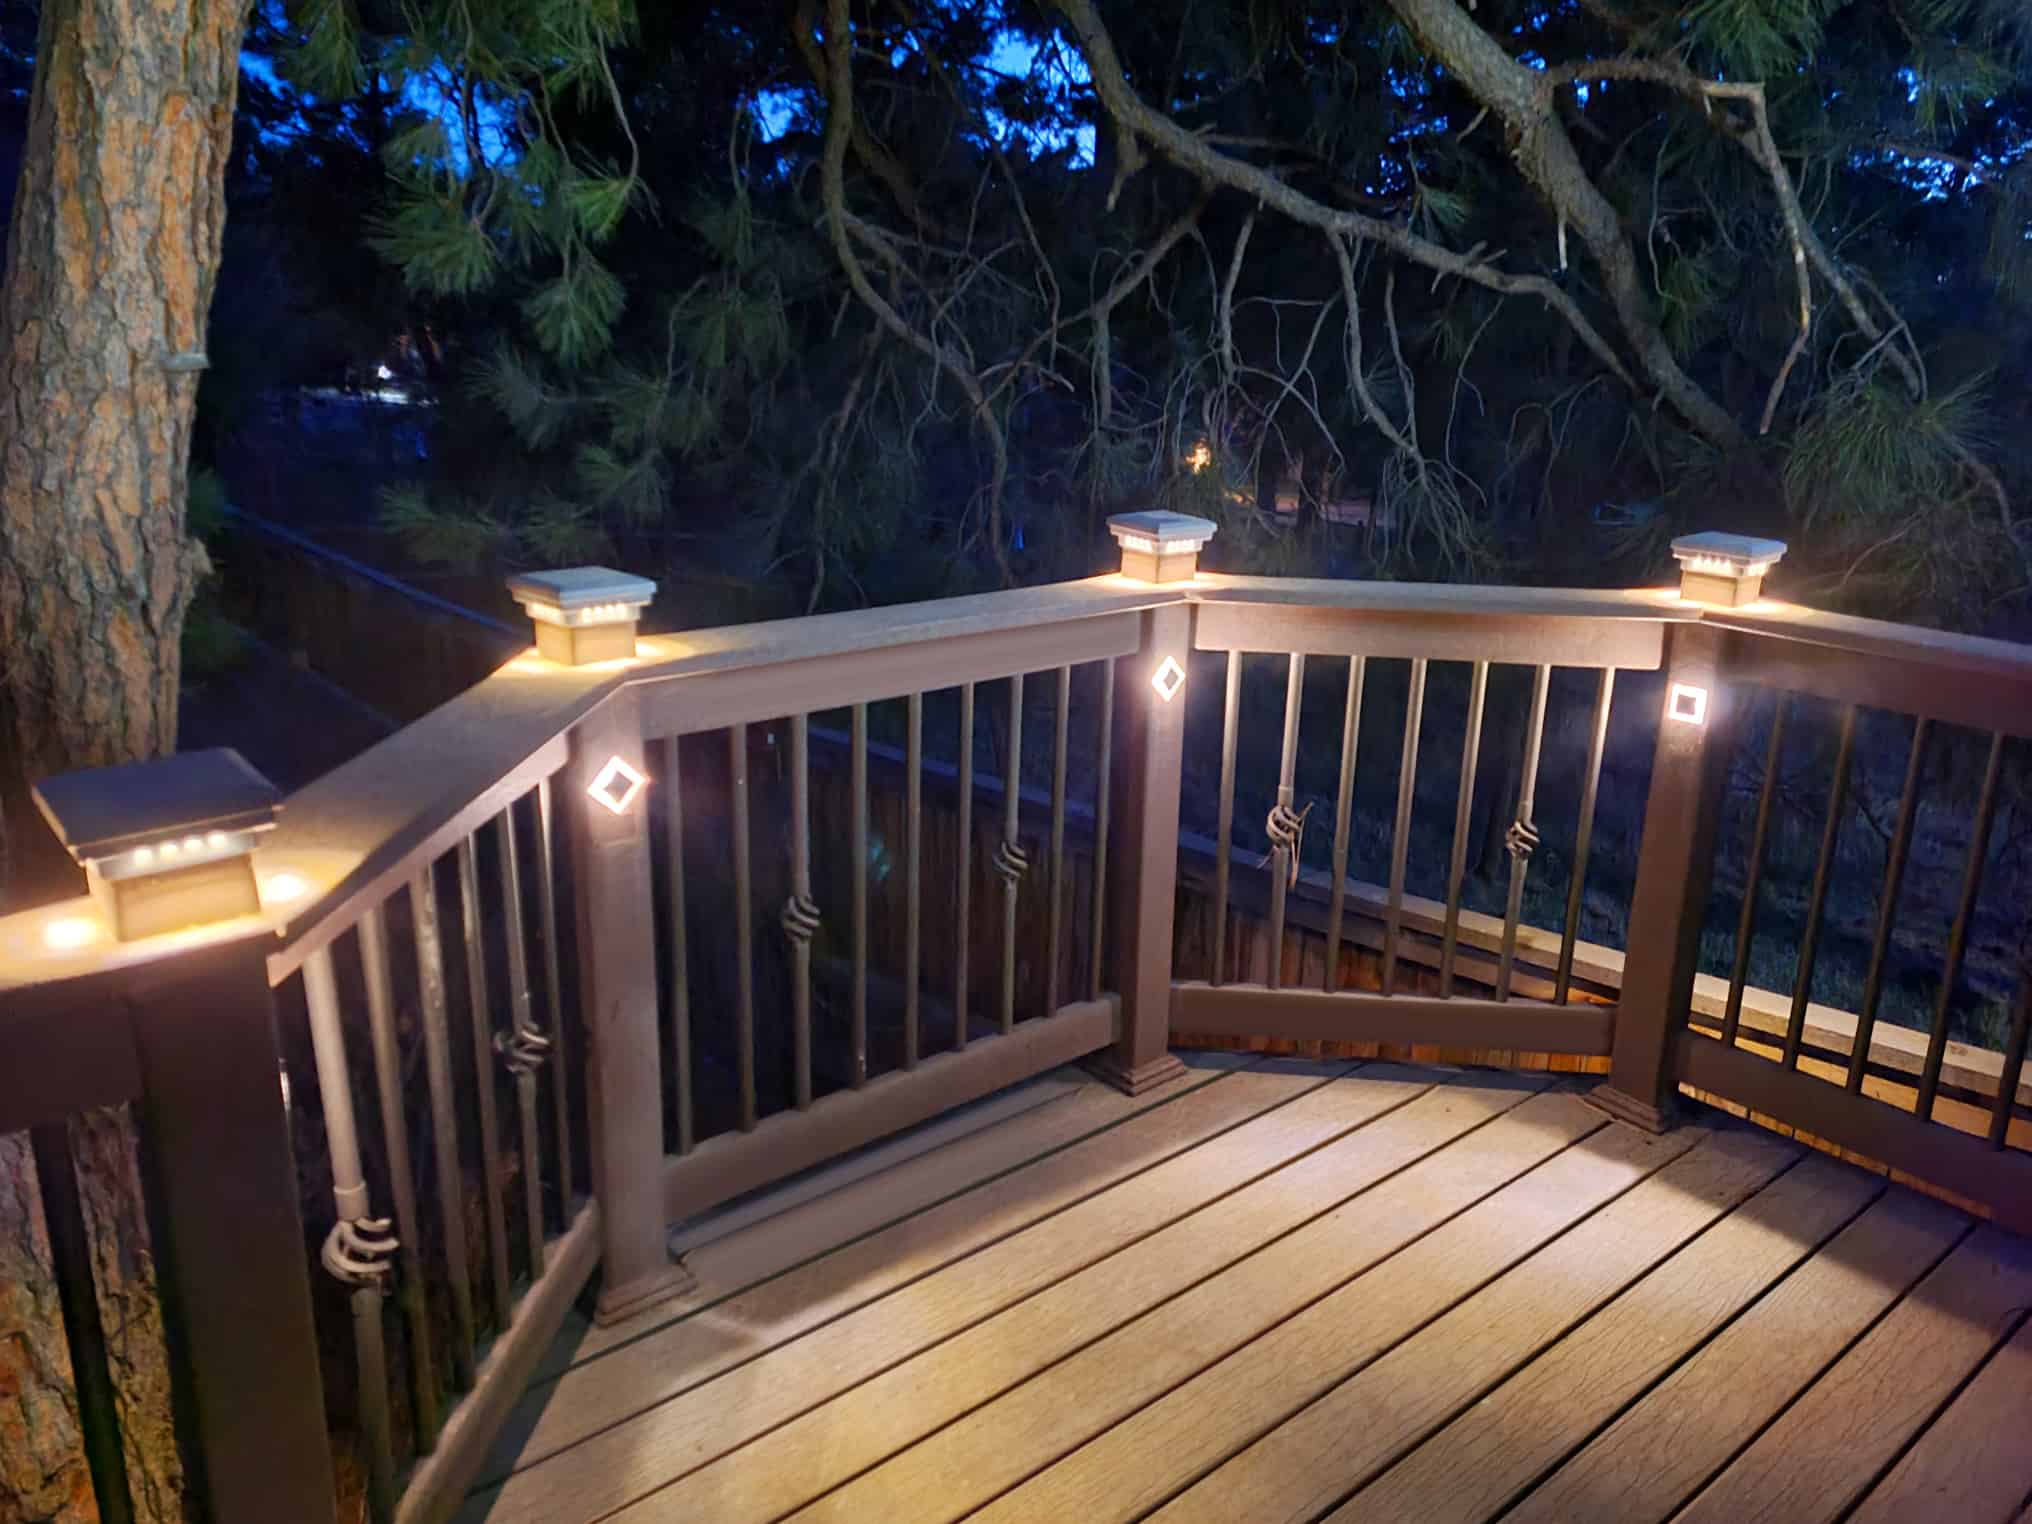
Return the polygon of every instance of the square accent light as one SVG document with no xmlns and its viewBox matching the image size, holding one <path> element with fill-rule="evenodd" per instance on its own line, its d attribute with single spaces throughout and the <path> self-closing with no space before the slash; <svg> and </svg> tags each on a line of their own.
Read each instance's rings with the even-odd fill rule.
<svg viewBox="0 0 2032 1524">
<path fill-rule="evenodd" d="M 1167 655 L 1151 678 L 1151 686 L 1161 700 L 1168 703 L 1174 698 L 1185 682 L 1186 672 L 1174 657 Z"/>
<path fill-rule="evenodd" d="M 609 759 L 587 791 L 590 797 L 616 815 L 624 814 L 648 782 L 646 777 L 621 757 L 615 756 Z"/>
<path fill-rule="evenodd" d="M 1668 719 L 1697 726 L 1704 725 L 1709 695 L 1706 688 L 1676 682 L 1670 686 L 1666 714 Z"/>
</svg>

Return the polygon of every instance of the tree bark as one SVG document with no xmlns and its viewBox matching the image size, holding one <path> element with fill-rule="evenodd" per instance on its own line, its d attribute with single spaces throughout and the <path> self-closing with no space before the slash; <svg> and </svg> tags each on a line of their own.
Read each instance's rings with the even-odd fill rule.
<svg viewBox="0 0 2032 1524">
<path fill-rule="evenodd" d="M 189 450 L 206 322 L 220 256 L 224 201 L 246 0 L 43 0 L 28 130 L 0 300 L 0 694 L 0 909 L 75 879 L 26 801 L 29 784 L 57 772 L 161 755 L 175 749 L 180 635 L 202 554 L 184 534 Z M 135 1154 L 134 1124 L 124 1108 L 71 1119 L 71 1137 L 136 1518 L 168 1522 L 184 1518 L 184 1479 L 171 1416 L 169 1371 Z M 25 1137 L 0 1139 L 0 1357 L 0 1485 L 0 1517 L 60 1521 L 97 1519 L 79 1440 L 76 1402 Z"/>
<path fill-rule="evenodd" d="M 1620 324 L 1645 373 L 1661 395 L 1706 439 L 1731 448 L 1745 439 L 1740 425 L 1679 366 L 1663 333 L 1616 210 L 1587 173 L 1550 99 L 1540 88 L 1541 74 L 1516 60 L 1454 0 L 1389 0 L 1390 5 L 1430 54 L 1505 125 L 1516 165 L 1564 224 L 1572 228 L 1597 265 Z"/>
<path fill-rule="evenodd" d="M 230 145 L 246 0 L 43 0 L 29 128 L 9 238 L 0 323 L 5 399 L 0 405 L 0 894 L 13 872 L 45 881 L 53 860 L 46 833 L 24 806 L 28 784 L 55 772 L 164 754 L 174 749 L 181 630 L 201 556 L 183 529 L 191 429 L 224 218 L 224 170 Z"/>
</svg>

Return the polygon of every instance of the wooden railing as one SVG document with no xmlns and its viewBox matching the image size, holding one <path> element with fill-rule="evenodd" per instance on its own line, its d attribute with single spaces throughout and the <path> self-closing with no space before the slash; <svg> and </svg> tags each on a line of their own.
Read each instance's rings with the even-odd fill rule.
<svg viewBox="0 0 2032 1524">
<path fill-rule="evenodd" d="M 309 887 L 294 911 L 142 943 L 50 950 L 45 933 L 76 905 L 0 919 L 0 1130 L 53 1127 L 82 1106 L 138 1100 L 165 1210 L 157 1226 L 209 1514 L 218 1520 L 331 1517 L 330 1428 L 354 1434 L 375 1519 L 438 1520 L 460 1499 L 530 1371 L 596 1268 L 602 1317 L 623 1318 L 685 1289 L 669 1225 L 1048 1067 L 1079 1058 L 1132 1092 L 1174 1072 L 1173 1037 L 1362 1042 L 1607 1067 L 1602 1104 L 1642 1126 L 1665 1127 L 1683 1085 L 1952 1191 L 2019 1227 L 2032 1226 L 2024 991 L 1996 1048 L 1951 1042 L 1947 1006 L 1963 962 L 2007 737 L 2032 731 L 2032 652 L 1768 605 L 1722 613 L 1662 593 L 1417 587 L 1206 576 L 1161 588 L 1118 577 L 886 610 L 643 639 L 634 662 L 570 670 L 525 656 L 291 799 L 262 862 Z M 1775 772 L 1758 778 L 1746 909 L 1727 914 L 1732 978 L 1700 966 L 1730 779 L 1745 751 L 1773 757 L 1766 689 L 1994 732 L 1931 1035 L 1878 1019 L 1896 914 L 1879 914 L 1865 994 L 1852 1018 L 1813 1001 L 1815 947 L 1840 851 L 1824 847 L 1790 997 L 1749 979 Z M 1891 834 L 1885 905 L 1893 907 L 1920 806 L 1916 765 Z M 1622 949 L 1582 931 L 1601 895 L 1628 902 Z M 80 1394 L 105 1383 L 104 1359 L 72 1328 Z M 1476 820 L 1504 844 L 1484 876 L 1469 859 Z M 1674 689 L 1702 695 L 1700 723 L 1664 719 Z M 295 1161 L 277 1065 L 298 1076 Z M 1168 703 L 1149 682 L 1169 662 L 1186 680 Z M 112 1404 L 80 1402 L 88 1431 L 112 1422 Z"/>
</svg>

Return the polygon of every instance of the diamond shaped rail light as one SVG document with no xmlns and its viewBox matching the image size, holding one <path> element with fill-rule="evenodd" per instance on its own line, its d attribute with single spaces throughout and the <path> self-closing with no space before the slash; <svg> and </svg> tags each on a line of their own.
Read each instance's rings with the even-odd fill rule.
<svg viewBox="0 0 2032 1524">
<path fill-rule="evenodd" d="M 573 666 L 634 657 L 637 625 L 643 608 L 655 597 L 656 582 L 608 568 L 594 566 L 524 574 L 508 579 L 508 590 L 533 620 L 538 652 L 561 665 Z"/>
<path fill-rule="evenodd" d="M 1167 703 L 1174 699 L 1185 683 L 1187 673 L 1174 657 L 1167 655 L 1151 677 L 1151 686 L 1161 700 Z"/>
<path fill-rule="evenodd" d="M 649 781 L 642 773 L 620 756 L 612 756 L 587 790 L 588 796 L 615 815 L 624 814 Z"/>
<path fill-rule="evenodd" d="M 1677 538 L 1671 548 L 1682 569 L 1681 596 L 1689 601 L 1723 607 L 1737 607 L 1756 601 L 1761 595 L 1763 577 L 1786 555 L 1787 545 L 1782 541 L 1716 532 L 1706 532 Z"/>
<path fill-rule="evenodd" d="M 1211 520 L 1167 511 L 1147 511 L 1113 516 L 1107 522 L 1122 551 L 1121 575 L 1147 582 L 1166 583 L 1191 580 L 1196 574 L 1198 553 L 1218 530 Z"/>
</svg>

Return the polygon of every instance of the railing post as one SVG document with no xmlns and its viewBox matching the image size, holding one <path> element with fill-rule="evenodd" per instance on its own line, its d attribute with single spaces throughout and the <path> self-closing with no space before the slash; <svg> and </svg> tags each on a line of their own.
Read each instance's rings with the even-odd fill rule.
<svg viewBox="0 0 2032 1524">
<path fill-rule="evenodd" d="M 670 1260 L 662 1198 L 663 1126 L 654 917 L 646 792 L 649 773 L 636 692 L 623 686 L 576 726 L 557 797 L 571 843 L 577 920 L 577 948 L 588 1053 L 586 1075 L 593 1191 L 601 1210 L 603 1281 L 595 1321 L 612 1324 L 685 1289 L 689 1277 Z"/>
<path fill-rule="evenodd" d="M 196 1452 L 204 1516 L 221 1524 L 333 1520 L 335 1501 L 304 1238 L 264 953 L 271 942 L 255 937 L 153 965 L 129 983 L 127 1003 L 141 1070 L 146 1153 L 161 1207 L 158 1248 L 166 1327 L 174 1353 L 191 1375 L 187 1422 Z"/>
<path fill-rule="evenodd" d="M 1093 1061 L 1095 1072 L 1129 1094 L 1142 1093 L 1181 1071 L 1183 1063 L 1168 1051 L 1182 762 L 1186 698 L 1178 685 L 1168 698 L 1153 690 L 1153 677 L 1175 662 L 1181 685 L 1191 650 L 1192 606 L 1181 603 L 1146 611 L 1141 653 L 1127 658 L 1115 684 L 1110 792 L 1119 805 L 1111 813 L 1108 854 L 1111 961 L 1120 1002 L 1117 1042 Z"/>
<path fill-rule="evenodd" d="M 1616 1116 L 1655 1132 L 1672 1125 L 1678 1086 L 1678 1044 L 1687 1024 L 1712 871 L 1713 846 L 1729 755 L 1733 705 L 1721 671 L 1722 632 L 1695 623 L 1670 626 L 1665 669 L 1666 686 L 1626 938 L 1627 952 L 1617 1015 L 1609 1081 L 1592 1092 L 1593 1101 Z"/>
</svg>

